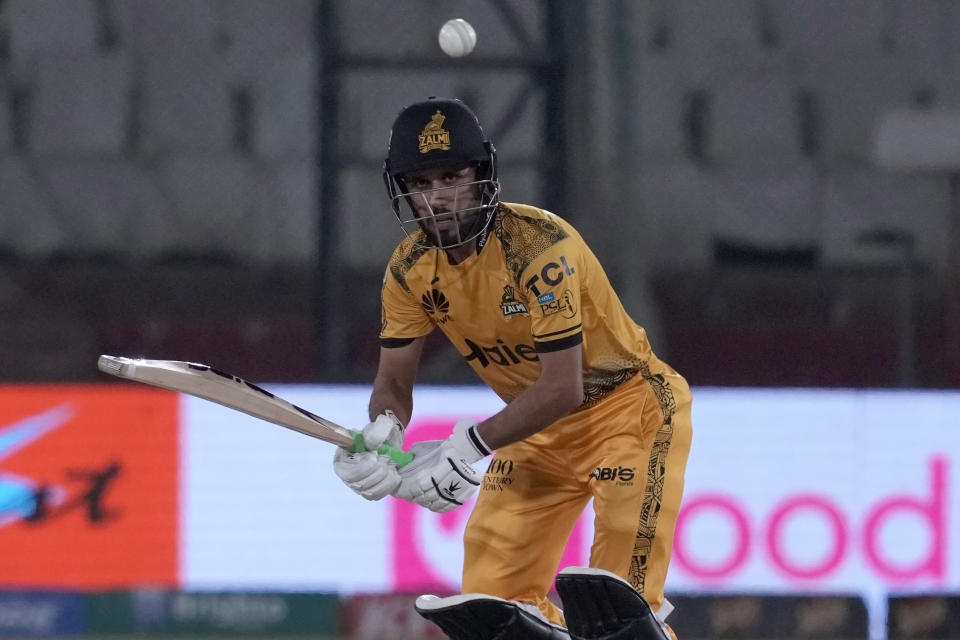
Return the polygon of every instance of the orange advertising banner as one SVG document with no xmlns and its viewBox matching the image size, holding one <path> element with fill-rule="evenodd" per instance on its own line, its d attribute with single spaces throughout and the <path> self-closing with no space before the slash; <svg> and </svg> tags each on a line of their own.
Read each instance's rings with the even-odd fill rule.
<svg viewBox="0 0 960 640">
<path fill-rule="evenodd" d="M 178 395 L 167 391 L 119 386 L 69 385 L 0 386 L 0 587 L 92 589 L 117 588 L 145 585 L 177 586 L 179 513 L 178 496 Z"/>
</svg>

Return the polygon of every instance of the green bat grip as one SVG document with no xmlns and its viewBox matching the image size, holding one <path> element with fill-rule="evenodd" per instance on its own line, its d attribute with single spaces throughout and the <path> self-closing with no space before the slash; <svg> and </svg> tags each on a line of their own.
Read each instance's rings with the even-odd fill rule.
<svg viewBox="0 0 960 640">
<path fill-rule="evenodd" d="M 383 443 L 378 447 L 377 452 L 382 455 L 386 455 L 393 459 L 396 464 L 397 468 L 401 468 L 410 463 L 414 459 L 414 455 L 397 447 Z M 354 438 L 354 442 L 352 446 L 347 449 L 352 453 L 360 453 L 368 450 L 361 432 L 353 432 Z"/>
</svg>

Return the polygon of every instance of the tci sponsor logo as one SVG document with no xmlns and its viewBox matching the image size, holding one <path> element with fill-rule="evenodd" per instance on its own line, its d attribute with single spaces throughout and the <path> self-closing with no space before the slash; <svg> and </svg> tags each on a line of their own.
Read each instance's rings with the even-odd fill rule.
<svg viewBox="0 0 960 640">
<path fill-rule="evenodd" d="M 569 276 L 575 274 L 575 269 L 567 264 L 566 256 L 560 257 L 560 264 L 552 262 L 547 263 L 542 269 L 539 275 L 535 275 L 525 283 L 525 288 L 531 291 L 538 297 L 544 294 L 538 287 L 537 284 L 541 280 L 549 286 L 554 286 L 558 284 L 563 280 L 565 275 Z"/>
<path fill-rule="evenodd" d="M 862 521 L 856 522 L 831 496 L 809 492 L 784 495 L 762 516 L 753 512 L 732 495 L 720 493 L 693 494 L 685 499 L 677 523 L 673 557 L 675 566 L 695 578 L 721 582 L 734 578 L 756 560 L 767 563 L 778 573 L 789 579 L 815 581 L 833 578 L 846 564 L 862 562 L 866 569 L 888 583 L 903 584 L 918 581 L 945 582 L 948 578 L 948 522 L 951 518 L 947 502 L 948 462 L 939 456 L 928 461 L 928 480 L 925 494 L 917 495 L 902 493 L 884 495 L 864 505 Z M 698 518 L 711 516 L 726 521 L 734 534 L 724 550 L 724 556 L 707 561 L 698 556 L 695 546 L 688 543 L 688 529 L 695 526 Z M 798 518 L 814 518 L 829 532 L 825 549 L 814 559 L 798 559 L 804 554 L 795 536 L 789 536 L 787 530 Z M 904 546 L 917 551 L 911 563 L 891 557 L 889 541 L 884 529 L 906 519 L 915 524 L 911 540 L 897 545 L 898 551 L 904 551 Z"/>
</svg>

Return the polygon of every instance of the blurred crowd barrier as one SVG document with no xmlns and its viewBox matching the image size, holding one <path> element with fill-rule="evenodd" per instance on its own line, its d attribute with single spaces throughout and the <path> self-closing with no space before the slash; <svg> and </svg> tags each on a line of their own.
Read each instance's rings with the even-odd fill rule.
<svg viewBox="0 0 960 640">
<path fill-rule="evenodd" d="M 99 353 L 203 362 L 259 382 L 367 382 L 372 379 L 378 357 L 379 293 L 381 270 L 339 269 L 335 292 L 321 297 L 314 269 L 291 267 L 252 270 L 230 265 L 190 264 L 138 267 L 111 263 L 0 267 L 0 381 L 101 381 L 95 362 Z M 951 309 L 945 290 L 919 273 L 909 283 L 898 269 L 869 271 L 781 266 L 764 267 L 733 263 L 710 270 L 683 269 L 661 270 L 650 278 L 656 323 L 646 324 L 647 316 L 636 316 L 648 328 L 655 351 L 697 386 L 914 387 L 955 388 L 960 385 L 960 318 Z M 475 383 L 475 374 L 437 331 L 423 355 L 422 382 Z M 337 323 L 333 338 L 347 359 L 331 360 L 325 348 L 329 337 L 321 318 Z M 908 285 L 917 305 L 907 307 L 901 292 Z M 333 309 L 332 316 L 317 313 L 320 307 Z"/>
</svg>

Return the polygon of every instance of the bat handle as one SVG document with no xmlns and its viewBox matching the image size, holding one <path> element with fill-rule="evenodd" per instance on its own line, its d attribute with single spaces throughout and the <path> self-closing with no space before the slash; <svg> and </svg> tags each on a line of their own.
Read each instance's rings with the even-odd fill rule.
<svg viewBox="0 0 960 640">
<path fill-rule="evenodd" d="M 398 469 L 403 467 L 412 462 L 415 456 L 413 454 L 398 447 L 386 444 L 381 444 L 377 450 L 379 454 L 389 456 L 396 464 Z"/>
<path fill-rule="evenodd" d="M 376 451 L 380 454 L 389 456 L 396 464 L 397 468 L 401 468 L 410 463 L 414 458 L 414 454 L 403 450 L 401 448 L 386 444 L 381 444 Z M 354 454 L 368 450 L 360 432 L 354 432 L 354 444 L 347 449 Z"/>
</svg>

